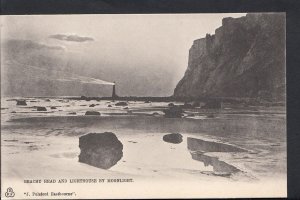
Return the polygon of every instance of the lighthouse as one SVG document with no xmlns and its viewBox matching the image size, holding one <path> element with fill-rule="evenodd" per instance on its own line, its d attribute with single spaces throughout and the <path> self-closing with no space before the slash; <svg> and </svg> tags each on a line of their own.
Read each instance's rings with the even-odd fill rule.
<svg viewBox="0 0 300 200">
<path fill-rule="evenodd" d="M 116 93 L 115 85 L 116 87 L 115 81 L 114 83 L 112 93 L 112 98 L 114 101 L 117 96 Z"/>
</svg>

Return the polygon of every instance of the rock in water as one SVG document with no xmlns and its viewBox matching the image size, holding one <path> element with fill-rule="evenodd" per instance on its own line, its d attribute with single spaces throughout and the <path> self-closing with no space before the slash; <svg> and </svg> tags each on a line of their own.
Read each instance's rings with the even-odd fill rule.
<svg viewBox="0 0 300 200">
<path fill-rule="evenodd" d="M 193 108 L 192 104 L 186 103 L 184 103 L 184 105 L 179 106 L 184 109 L 189 109 Z"/>
<path fill-rule="evenodd" d="M 81 96 L 79 100 L 84 100 L 89 99 L 85 96 Z"/>
<path fill-rule="evenodd" d="M 202 108 L 207 109 L 221 109 L 222 107 L 222 102 L 220 101 L 215 100 L 211 100 L 207 102 L 206 102 L 204 106 L 200 107 Z"/>
<path fill-rule="evenodd" d="M 177 144 L 181 143 L 183 141 L 182 136 L 181 134 L 177 133 L 171 133 L 173 134 L 168 134 L 163 136 L 163 139 L 165 142 Z"/>
<path fill-rule="evenodd" d="M 17 100 L 17 104 L 15 105 L 25 105 L 26 106 L 27 105 L 26 100 Z"/>
<path fill-rule="evenodd" d="M 196 101 L 194 101 L 190 104 L 194 107 L 200 107 L 200 102 Z"/>
<path fill-rule="evenodd" d="M 119 102 L 114 105 L 116 106 L 127 106 L 129 105 L 125 102 Z"/>
<path fill-rule="evenodd" d="M 123 146 L 114 133 L 108 132 L 102 133 L 90 133 L 79 138 L 79 147 L 81 151 L 79 158 L 79 162 L 85 163 L 96 167 L 104 169 L 108 169 L 116 164 L 123 156 Z"/>
<path fill-rule="evenodd" d="M 174 107 L 170 107 L 169 109 L 162 111 L 165 113 L 165 117 L 170 118 L 181 118 L 183 114 L 183 112 L 182 108 L 181 108 L 177 106 L 172 106 Z"/>
<path fill-rule="evenodd" d="M 48 110 L 44 107 L 37 107 L 37 111 L 46 111 Z"/>
<path fill-rule="evenodd" d="M 99 112 L 95 111 L 86 111 L 85 115 L 101 115 Z"/>
</svg>

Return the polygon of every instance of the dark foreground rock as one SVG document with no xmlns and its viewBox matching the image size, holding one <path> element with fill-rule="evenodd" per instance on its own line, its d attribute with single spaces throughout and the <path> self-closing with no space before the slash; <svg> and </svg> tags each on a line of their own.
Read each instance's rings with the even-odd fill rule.
<svg viewBox="0 0 300 200">
<path fill-rule="evenodd" d="M 44 107 L 37 107 L 37 111 L 46 111 L 48 110 Z"/>
<path fill-rule="evenodd" d="M 119 102 L 114 105 L 116 106 L 127 106 L 129 105 L 125 102 Z"/>
<path fill-rule="evenodd" d="M 25 105 L 26 106 L 27 105 L 26 100 L 16 100 L 17 102 L 16 106 L 17 105 Z"/>
<path fill-rule="evenodd" d="M 85 163 L 96 167 L 104 169 L 108 169 L 116 164 L 123 156 L 123 146 L 114 133 L 108 132 L 103 133 L 90 133 L 79 138 L 79 147 L 81 151 L 79 158 L 79 162 Z"/>
<path fill-rule="evenodd" d="M 178 133 L 171 133 L 173 134 L 168 134 L 163 136 L 163 139 L 165 142 L 177 144 L 181 143 L 183 141 L 182 139 L 182 135 Z"/>
<path fill-rule="evenodd" d="M 170 118 L 181 118 L 183 116 L 183 112 L 182 108 L 181 108 L 177 106 L 172 106 L 174 107 L 170 107 L 170 108 L 163 111 L 165 113 L 165 117 Z"/>
<path fill-rule="evenodd" d="M 85 115 L 101 115 L 99 112 L 95 111 L 86 111 Z"/>
</svg>

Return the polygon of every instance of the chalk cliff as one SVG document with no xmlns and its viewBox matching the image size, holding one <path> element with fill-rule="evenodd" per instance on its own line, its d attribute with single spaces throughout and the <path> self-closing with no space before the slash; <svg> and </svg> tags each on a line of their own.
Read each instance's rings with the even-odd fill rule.
<svg viewBox="0 0 300 200">
<path fill-rule="evenodd" d="M 285 96 L 285 15 L 281 13 L 261 14 L 252 13 L 240 18 L 224 18 L 222 21 L 222 26 L 216 29 L 214 35 L 207 34 L 205 38 L 195 40 L 189 51 L 189 59 L 187 69 L 183 77 L 177 85 L 174 91 L 174 97 L 246 97 L 259 98 L 271 100 L 284 100 Z"/>
</svg>

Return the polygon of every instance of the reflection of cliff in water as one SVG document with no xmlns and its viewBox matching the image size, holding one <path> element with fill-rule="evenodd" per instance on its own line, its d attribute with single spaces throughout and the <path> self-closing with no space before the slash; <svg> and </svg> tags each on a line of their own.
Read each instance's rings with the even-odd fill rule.
<svg viewBox="0 0 300 200">
<path fill-rule="evenodd" d="M 207 152 L 243 152 L 247 151 L 240 148 L 234 146 L 221 143 L 205 141 L 204 140 L 188 137 L 187 140 L 187 147 L 193 159 L 204 163 L 205 166 L 213 166 L 213 170 L 215 175 L 229 176 L 232 174 L 240 171 L 239 169 L 223 161 L 221 161 L 216 157 L 212 157 L 204 154 Z"/>
<path fill-rule="evenodd" d="M 188 137 L 187 138 L 187 145 L 188 149 L 192 151 L 211 152 L 245 152 L 246 150 L 240 148 L 235 146 L 221 143 L 207 141 L 199 139 Z"/>
<path fill-rule="evenodd" d="M 218 158 L 209 156 L 202 153 L 194 152 L 190 152 L 192 156 L 192 159 L 203 162 L 205 166 L 213 166 L 213 170 L 215 175 L 218 175 L 229 176 L 233 173 L 240 172 L 240 170 L 233 166 L 223 161 L 220 161 Z"/>
</svg>

